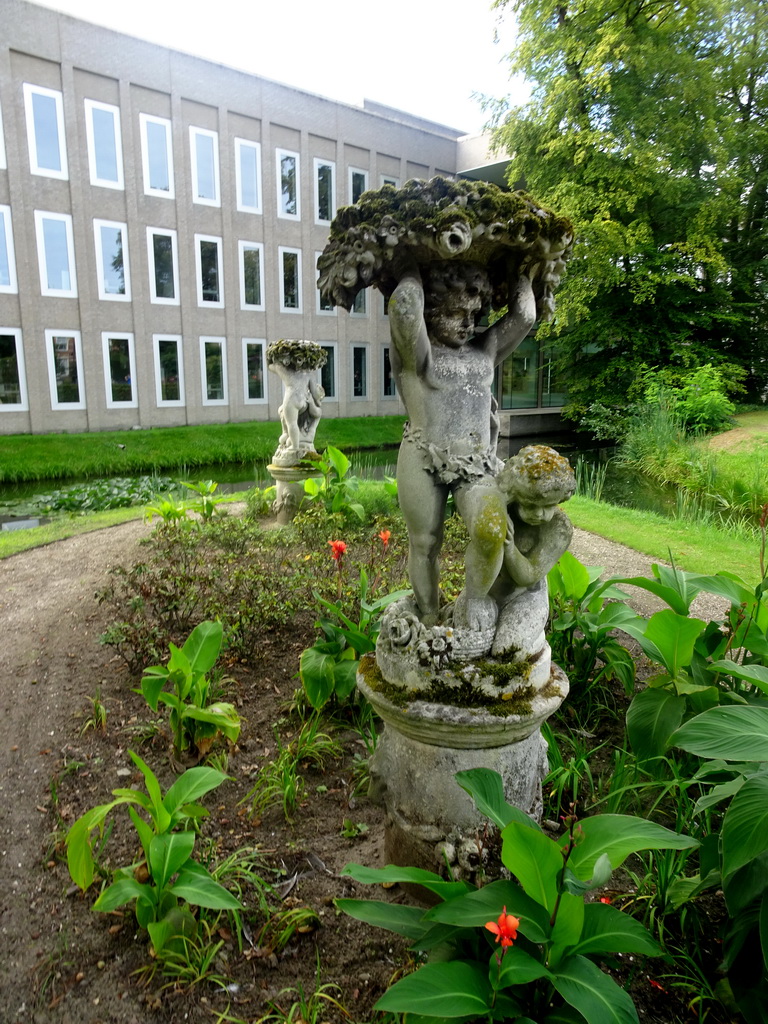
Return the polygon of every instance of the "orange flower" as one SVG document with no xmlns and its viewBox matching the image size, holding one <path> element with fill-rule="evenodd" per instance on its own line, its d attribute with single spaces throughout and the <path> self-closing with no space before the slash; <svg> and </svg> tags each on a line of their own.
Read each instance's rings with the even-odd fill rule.
<svg viewBox="0 0 768 1024">
<path fill-rule="evenodd" d="M 381 530 L 378 536 L 381 540 L 383 544 L 385 551 L 391 536 L 391 531 L 387 530 Z"/>
<path fill-rule="evenodd" d="M 502 947 L 509 947 L 517 937 L 517 933 L 520 923 L 519 919 L 512 915 L 506 913 L 506 906 L 504 906 L 502 913 L 496 921 L 487 922 L 484 927 L 496 935 L 496 943 L 500 942 Z"/>
<path fill-rule="evenodd" d="M 346 543 L 340 540 L 329 540 L 328 543 L 332 549 L 332 557 L 338 562 L 340 561 L 347 547 Z"/>
</svg>

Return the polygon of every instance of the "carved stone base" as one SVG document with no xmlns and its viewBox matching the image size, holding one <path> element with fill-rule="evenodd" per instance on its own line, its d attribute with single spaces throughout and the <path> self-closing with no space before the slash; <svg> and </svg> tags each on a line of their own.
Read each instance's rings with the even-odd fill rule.
<svg viewBox="0 0 768 1024">
<path fill-rule="evenodd" d="M 385 849 L 389 862 L 440 871 L 448 862 L 455 877 L 471 878 L 483 871 L 492 827 L 453 778 L 457 772 L 482 766 L 500 773 L 507 801 L 538 819 L 542 815 L 542 781 L 547 771 L 546 744 L 540 732 L 541 723 L 555 711 L 568 691 L 567 676 L 554 666 L 549 686 L 530 701 L 530 709 L 521 714 L 495 715 L 482 708 L 459 707 L 414 701 L 400 708 L 380 692 L 372 656 L 367 656 L 358 675 L 358 688 L 384 720 L 385 728 L 370 763 L 372 799 L 386 808 Z"/>
<path fill-rule="evenodd" d="M 272 505 L 272 511 L 281 525 L 289 523 L 295 516 L 305 495 L 304 486 L 304 480 L 317 475 L 317 471 L 307 466 L 295 466 L 291 467 L 276 465 L 274 462 L 266 467 L 276 484 L 276 497 Z"/>
</svg>

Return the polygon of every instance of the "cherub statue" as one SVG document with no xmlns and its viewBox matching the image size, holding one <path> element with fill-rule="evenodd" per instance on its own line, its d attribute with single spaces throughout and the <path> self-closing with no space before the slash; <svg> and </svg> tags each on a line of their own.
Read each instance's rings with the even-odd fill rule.
<svg viewBox="0 0 768 1024">
<path fill-rule="evenodd" d="M 493 477 L 500 465 L 495 453 L 498 430 L 491 390 L 495 366 L 506 358 L 530 331 L 536 318 L 536 302 L 530 280 L 524 274 L 513 276 L 508 289 L 508 312 L 484 333 L 474 334 L 477 322 L 490 306 L 491 289 L 487 272 L 479 265 L 456 261 L 440 261 L 425 265 L 422 272 L 412 263 L 400 275 L 389 304 L 393 371 L 409 417 L 399 454 L 397 471 L 399 499 L 409 534 L 409 576 L 423 625 L 435 625 L 439 615 L 439 560 L 447 498 L 451 492 L 470 535 L 465 557 L 465 589 L 454 611 L 454 627 L 487 631 L 495 625 L 497 607 L 489 593 L 502 567 L 507 518 L 505 500 Z"/>
<path fill-rule="evenodd" d="M 309 341 L 290 341 L 282 340 L 269 346 L 266 354 L 268 367 L 280 377 L 284 386 L 283 400 L 279 410 L 282 431 L 273 461 L 275 465 L 289 466 L 297 463 L 309 453 L 314 452 L 314 438 L 322 414 L 321 405 L 325 392 L 316 379 L 316 369 L 324 364 L 326 358 L 321 346 Z"/>
</svg>

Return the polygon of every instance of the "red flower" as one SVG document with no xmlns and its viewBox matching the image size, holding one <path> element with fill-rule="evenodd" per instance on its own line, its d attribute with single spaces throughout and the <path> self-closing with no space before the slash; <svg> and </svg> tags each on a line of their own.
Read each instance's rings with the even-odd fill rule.
<svg viewBox="0 0 768 1024">
<path fill-rule="evenodd" d="M 599 902 L 603 903 L 604 904 L 611 904 L 612 902 L 611 898 L 605 897 L 600 897 Z"/>
<path fill-rule="evenodd" d="M 391 536 L 391 531 L 387 530 L 381 530 L 378 536 L 381 540 L 383 544 L 385 551 Z"/>
<path fill-rule="evenodd" d="M 506 913 L 506 906 L 504 906 L 502 913 L 496 921 L 487 922 L 484 927 L 496 935 L 496 943 L 500 942 L 502 947 L 509 947 L 517 937 L 517 930 L 520 924 L 519 919 L 512 915 Z"/>
<path fill-rule="evenodd" d="M 666 994 L 666 991 L 660 983 L 656 980 L 649 977 L 648 980 L 650 985 L 661 992 Z"/>
<path fill-rule="evenodd" d="M 332 557 L 338 562 L 340 561 L 347 547 L 346 543 L 340 540 L 329 540 L 328 543 L 332 549 Z"/>
</svg>

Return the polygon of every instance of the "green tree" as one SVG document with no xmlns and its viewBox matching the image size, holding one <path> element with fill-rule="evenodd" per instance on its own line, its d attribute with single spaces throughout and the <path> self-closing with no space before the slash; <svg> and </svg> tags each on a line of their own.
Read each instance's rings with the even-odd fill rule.
<svg viewBox="0 0 768 1024">
<path fill-rule="evenodd" d="M 498 117 L 497 138 L 513 155 L 509 178 L 576 222 L 578 243 L 559 295 L 556 321 L 543 329 L 569 378 L 571 415 L 580 419 L 593 401 L 622 407 L 633 394 L 644 366 L 676 366 L 683 370 L 706 364 L 746 367 L 749 392 L 760 395 L 768 380 L 768 300 L 765 266 L 768 244 L 768 6 L 760 0 L 497 0 L 496 6 L 517 14 L 520 44 L 510 59 L 513 71 L 524 73 L 533 86 L 531 102 Z"/>
</svg>

